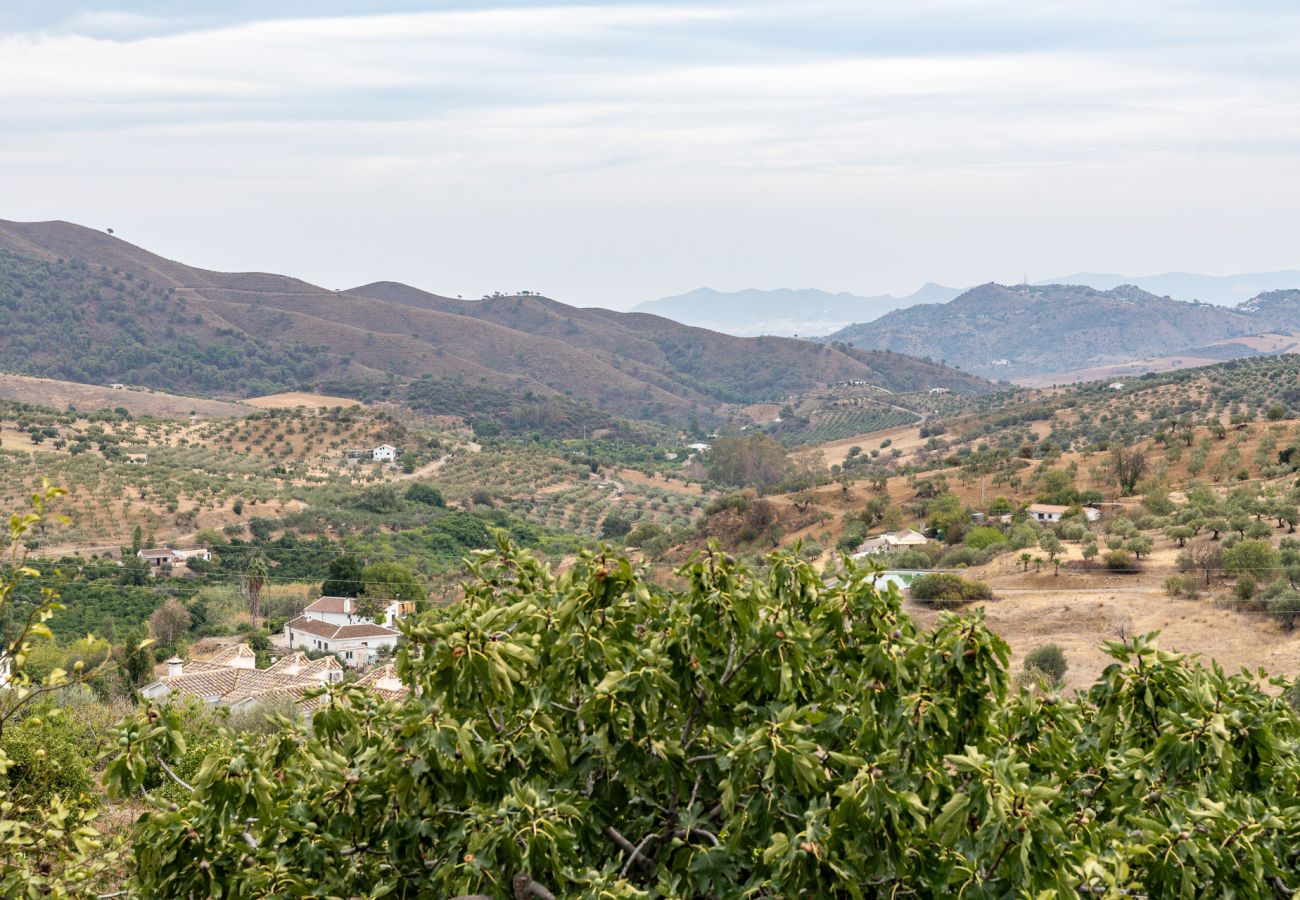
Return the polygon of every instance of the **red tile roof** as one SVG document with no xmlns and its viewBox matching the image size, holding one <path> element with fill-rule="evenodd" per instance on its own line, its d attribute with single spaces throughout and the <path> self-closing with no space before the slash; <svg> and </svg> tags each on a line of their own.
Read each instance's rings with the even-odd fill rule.
<svg viewBox="0 0 1300 900">
<path fill-rule="evenodd" d="M 356 609 L 355 599 L 347 597 L 323 596 L 306 607 L 305 612 L 315 612 L 339 614 L 353 614 Z"/>
<path fill-rule="evenodd" d="M 301 616 L 287 623 L 285 627 L 290 630 L 303 632 L 324 639 L 333 640 L 372 637 L 399 637 L 400 632 L 386 627 L 372 624 L 337 625 Z"/>
</svg>

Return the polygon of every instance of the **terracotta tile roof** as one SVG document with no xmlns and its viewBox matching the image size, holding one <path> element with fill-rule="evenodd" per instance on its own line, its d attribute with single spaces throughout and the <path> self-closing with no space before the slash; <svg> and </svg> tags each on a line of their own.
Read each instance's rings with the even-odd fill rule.
<svg viewBox="0 0 1300 900">
<path fill-rule="evenodd" d="M 229 705 L 255 699 L 288 694 L 297 695 L 321 686 L 318 680 L 273 673 L 266 670 L 246 669 L 234 667 L 212 667 L 197 671 L 188 671 L 176 676 L 165 676 L 158 680 L 172 692 L 197 697 L 207 701 Z"/>
<path fill-rule="evenodd" d="M 165 548 L 155 548 L 153 549 L 143 549 L 139 551 L 138 555 L 145 559 L 160 558 L 170 558 L 175 554 L 171 549 Z"/>
<path fill-rule="evenodd" d="M 399 699 L 406 696 L 409 691 L 408 687 L 402 682 L 396 672 L 394 665 L 390 663 L 374 669 L 358 680 L 357 684 L 368 688 L 386 699 Z"/>
<path fill-rule="evenodd" d="M 356 607 L 355 599 L 347 597 L 323 596 L 306 607 L 305 612 L 314 612 L 340 614 L 354 614 Z"/>
<path fill-rule="evenodd" d="M 382 626 L 366 623 L 347 625 L 336 625 L 309 618 L 301 615 L 287 624 L 285 628 L 330 640 L 372 637 L 399 637 L 401 632 Z"/>
<path fill-rule="evenodd" d="M 221 649 L 201 662 L 214 666 L 234 666 L 249 667 L 250 662 L 255 665 L 256 653 L 246 644 L 241 643 Z"/>
<path fill-rule="evenodd" d="M 343 668 L 335 656 L 329 656 L 314 660 L 309 659 L 305 653 L 299 651 L 283 657 L 264 671 L 271 673 L 288 675 L 305 678 L 310 677 L 320 681 L 329 680 L 329 673 L 334 672 L 341 673 Z"/>
</svg>

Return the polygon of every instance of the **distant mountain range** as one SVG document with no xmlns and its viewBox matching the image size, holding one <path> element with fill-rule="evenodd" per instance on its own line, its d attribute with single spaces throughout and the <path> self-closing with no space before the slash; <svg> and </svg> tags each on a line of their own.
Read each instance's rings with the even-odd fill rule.
<svg viewBox="0 0 1300 900">
<path fill-rule="evenodd" d="M 842 350 L 782 337 L 738 338 L 650 315 L 575 308 L 537 295 L 499 296 L 478 301 L 452 299 L 388 281 L 339 292 L 276 274 L 211 272 L 168 260 L 99 231 L 64 222 L 22 223 L 0 221 L 0 370 L 94 384 L 117 382 L 219 397 L 243 397 L 293 388 L 402 403 L 428 412 L 491 420 L 507 431 L 578 435 L 609 424 L 612 416 L 669 423 L 723 418 L 731 405 L 781 398 L 790 393 L 845 380 L 865 380 L 897 392 L 942 386 L 958 392 L 992 390 L 985 380 L 933 364 L 872 351 Z"/>
<path fill-rule="evenodd" d="M 960 294 L 962 290 L 929 283 L 914 293 L 903 297 L 890 295 L 860 296 L 847 293 L 831 293 L 816 289 L 750 289 L 724 293 L 710 288 L 700 288 L 685 294 L 640 303 L 631 311 L 655 314 L 683 323 L 739 336 L 773 335 L 810 337 L 828 334 L 854 323 L 869 322 L 893 310 L 915 305 L 947 302 Z"/>
<path fill-rule="evenodd" d="M 1232 307 L 1170 299 L 1127 285 L 1103 291 L 1079 285 L 983 285 L 968 291 L 946 304 L 917 306 L 892 312 L 870 323 L 852 325 L 822 339 L 829 343 L 894 352 L 935 360 L 989 377 L 1014 378 L 1093 369 L 1179 354 L 1187 359 L 1173 361 L 1165 368 L 1294 349 L 1300 345 L 1300 337 L 1262 342 L 1252 338 L 1263 333 L 1300 333 L 1300 290 L 1271 291 Z M 1103 377 L 1095 371 L 1077 377 Z"/>
<path fill-rule="evenodd" d="M 632 311 L 651 313 L 689 324 L 739 336 L 774 335 L 812 337 L 825 336 L 852 325 L 872 322 L 889 312 L 921 304 L 940 304 L 953 300 L 966 290 L 928 283 L 914 293 L 903 297 L 890 295 L 861 296 L 848 293 L 831 293 L 816 289 L 749 289 L 727 293 L 703 287 L 683 294 L 640 303 Z M 1266 292 L 1300 288 L 1300 269 L 1283 271 L 1215 276 L 1186 273 L 1170 273 L 1138 277 L 1107 273 L 1079 273 L 1036 283 L 1040 286 L 1079 285 L 1105 291 L 1131 284 L 1149 293 L 1179 300 L 1234 306 Z"/>
<path fill-rule="evenodd" d="M 1300 270 L 1281 270 L 1283 271 L 1215 276 L 1187 273 L 1170 273 L 1137 277 L 1106 273 L 1078 273 L 1037 283 L 1041 285 L 1058 284 L 1082 285 L 1101 290 L 1109 290 L 1122 285 L 1132 285 L 1153 294 L 1186 301 L 1198 301 L 1228 306 L 1235 305 L 1266 292 L 1300 288 Z"/>
</svg>

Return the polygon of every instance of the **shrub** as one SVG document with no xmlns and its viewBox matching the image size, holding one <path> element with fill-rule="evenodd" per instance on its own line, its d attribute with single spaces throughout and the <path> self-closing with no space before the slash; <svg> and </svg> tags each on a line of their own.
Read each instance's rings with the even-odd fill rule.
<svg viewBox="0 0 1300 900">
<path fill-rule="evenodd" d="M 958 546 L 951 549 L 940 558 L 937 564 L 937 568 L 959 568 L 968 567 L 980 564 L 983 560 L 981 554 L 973 548 L 966 546 Z"/>
<path fill-rule="evenodd" d="M 600 533 L 601 538 L 605 540 L 615 540 L 623 537 L 631 531 L 633 526 L 628 520 L 616 513 L 607 514 L 601 524 Z"/>
<path fill-rule="evenodd" d="M 1113 549 L 1103 555 L 1103 561 L 1106 567 L 1113 571 L 1133 571 L 1135 564 L 1134 557 L 1128 550 L 1120 549 Z"/>
<path fill-rule="evenodd" d="M 1286 632 L 1294 629 L 1296 617 L 1300 615 L 1300 595 L 1293 592 L 1288 592 L 1269 601 L 1267 609 L 1269 613 Z"/>
<path fill-rule="evenodd" d="M 422 483 L 416 483 L 409 486 L 405 493 L 406 500 L 428 506 L 437 507 L 446 507 L 445 499 L 442 493 L 438 488 Z"/>
<path fill-rule="evenodd" d="M 92 807 L 96 805 L 95 780 L 87 763 L 95 755 L 91 746 L 82 746 L 75 738 L 73 728 L 62 715 L 53 714 L 25 719 L 17 725 L 5 729 L 2 748 L 11 764 L 0 782 L 4 784 L 6 795 L 38 796 L 50 802 L 57 798 L 79 807 Z"/>
<path fill-rule="evenodd" d="M 1038 672 L 1055 683 L 1061 682 L 1069 666 L 1063 650 L 1057 645 L 1053 643 L 1040 646 L 1029 652 L 1026 656 L 1023 664 L 1026 672 Z"/>
<path fill-rule="evenodd" d="M 1007 542 L 1007 538 L 999 529 L 989 526 L 978 526 L 967 531 L 964 536 L 964 544 L 972 549 L 981 550 Z"/>
<path fill-rule="evenodd" d="M 950 608 L 969 602 L 994 599 L 991 589 L 985 583 L 972 579 L 968 579 L 949 573 L 933 573 L 920 576 L 913 580 L 909 586 L 913 599 L 931 601 L 937 608 Z"/>
<path fill-rule="evenodd" d="M 1164 586 L 1165 591 L 1171 599 L 1184 598 L 1194 600 L 1199 596 L 1200 588 L 1200 581 L 1195 575 L 1171 575 L 1165 579 Z"/>
</svg>

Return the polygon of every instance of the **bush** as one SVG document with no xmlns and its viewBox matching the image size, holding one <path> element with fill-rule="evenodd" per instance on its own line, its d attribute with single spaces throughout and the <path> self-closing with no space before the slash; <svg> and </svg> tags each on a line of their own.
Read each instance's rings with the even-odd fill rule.
<svg viewBox="0 0 1300 900">
<path fill-rule="evenodd" d="M 1127 550 L 1121 549 L 1115 549 L 1104 554 L 1103 561 L 1106 567 L 1113 571 L 1133 571 L 1135 567 L 1135 562 L 1132 553 Z"/>
<path fill-rule="evenodd" d="M 75 739 L 73 726 L 54 710 L 50 715 L 28 718 L 4 730 L 3 749 L 11 764 L 0 783 L 4 784 L 6 796 L 24 796 L 40 798 L 46 804 L 57 798 L 79 807 L 92 807 L 98 804 L 95 779 L 87 763 L 95 754 L 92 746 L 83 746 Z"/>
<path fill-rule="evenodd" d="M 1057 645 L 1053 643 L 1040 646 L 1029 652 L 1026 656 L 1023 664 L 1026 672 L 1038 672 L 1055 683 L 1061 682 L 1069 666 L 1063 650 Z"/>
<path fill-rule="evenodd" d="M 983 555 L 974 548 L 962 545 L 952 548 L 939 559 L 937 567 L 946 569 L 951 568 L 960 568 L 978 565 L 983 561 Z"/>
<path fill-rule="evenodd" d="M 438 488 L 422 483 L 414 483 L 405 492 L 405 500 L 428 506 L 443 508 L 446 504 L 444 496 Z"/>
<path fill-rule="evenodd" d="M 630 532 L 633 526 L 631 522 L 616 513 L 607 514 L 601 524 L 600 533 L 601 538 L 605 540 L 614 540 L 622 538 Z"/>
<path fill-rule="evenodd" d="M 1245 603 L 1251 600 L 1255 594 L 1257 583 L 1255 578 L 1248 574 L 1243 574 L 1238 579 L 1234 588 L 1234 594 L 1239 601 Z"/>
<path fill-rule="evenodd" d="M 888 562 L 890 568 L 905 569 L 928 569 L 934 566 L 934 560 L 922 550 L 913 548 L 896 553 L 889 557 Z"/>
<path fill-rule="evenodd" d="M 1007 538 L 999 529 L 989 526 L 978 526 L 966 532 L 964 536 L 964 544 L 972 549 L 981 550 L 1007 542 Z"/>
<path fill-rule="evenodd" d="M 1196 600 L 1200 592 L 1200 579 L 1193 575 L 1171 575 L 1165 579 L 1164 588 L 1166 592 L 1171 599 L 1185 598 L 1191 600 Z"/>
<path fill-rule="evenodd" d="M 1267 607 L 1269 613 L 1286 632 L 1294 629 L 1296 617 L 1300 615 L 1300 596 L 1292 591 L 1270 600 Z"/>
<path fill-rule="evenodd" d="M 1258 580 L 1267 580 L 1281 565 L 1279 553 L 1265 540 L 1248 538 L 1237 541 L 1223 553 L 1223 568 L 1226 573 L 1234 575 L 1250 575 Z"/>
<path fill-rule="evenodd" d="M 920 576 L 913 580 L 909 586 L 913 599 L 931 601 L 937 608 L 950 608 L 969 602 L 994 599 L 991 589 L 982 582 L 947 573 L 933 573 Z"/>
</svg>

